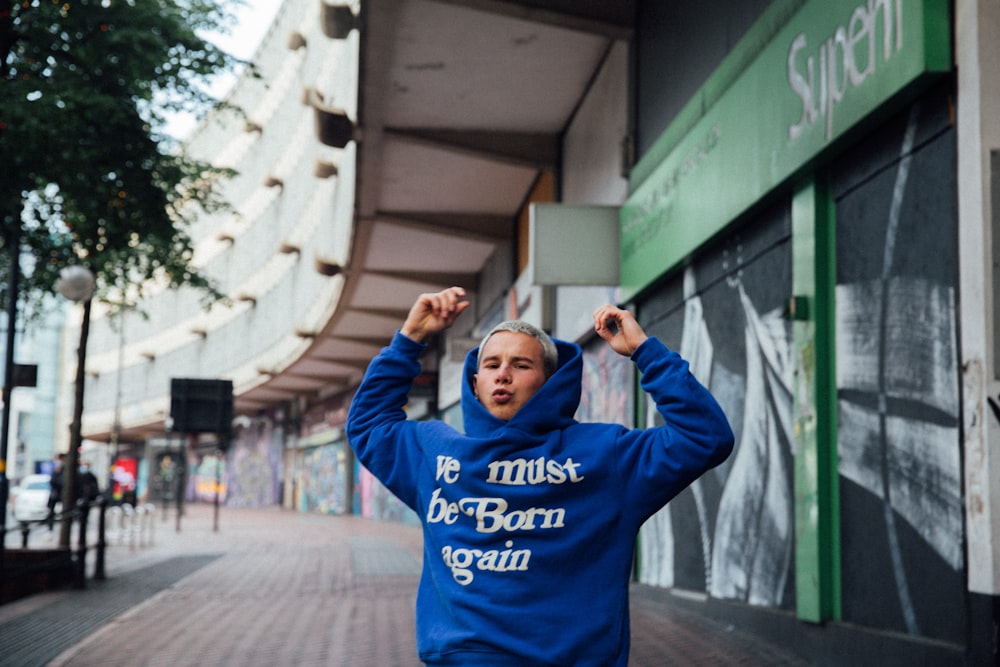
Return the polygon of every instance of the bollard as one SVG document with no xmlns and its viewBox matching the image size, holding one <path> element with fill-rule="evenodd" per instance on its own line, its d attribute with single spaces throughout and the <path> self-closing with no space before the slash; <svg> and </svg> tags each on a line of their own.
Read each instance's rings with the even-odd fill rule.
<svg viewBox="0 0 1000 667">
<path fill-rule="evenodd" d="M 120 507 L 120 514 L 119 516 L 120 526 L 118 543 L 121 545 L 125 544 L 126 537 L 130 537 L 131 533 L 131 528 L 133 521 L 134 508 L 129 503 L 123 503 Z"/>
<path fill-rule="evenodd" d="M 140 522 L 139 526 L 140 536 L 140 547 L 144 548 L 150 544 L 149 539 L 149 535 L 152 529 L 151 525 L 153 522 L 152 515 L 148 505 L 138 505 L 137 510 L 140 514 Z"/>
<path fill-rule="evenodd" d="M 100 515 L 99 513 L 98 535 L 96 549 L 94 578 L 97 580 L 105 580 L 105 556 L 106 542 L 105 535 L 106 521 L 107 501 L 104 495 L 101 495 L 99 502 Z"/>
<path fill-rule="evenodd" d="M 30 525 L 26 522 L 21 522 L 22 546 L 23 549 L 27 549 L 28 545 L 30 529 Z"/>
<path fill-rule="evenodd" d="M 110 526 L 110 531 L 109 540 L 120 545 L 123 543 L 122 522 L 122 508 L 116 505 L 111 507 L 107 511 L 108 517 L 106 520 Z"/>
<path fill-rule="evenodd" d="M 154 543 L 155 523 L 153 519 L 156 510 L 155 505 L 148 503 L 144 505 L 148 519 L 149 538 L 148 545 L 153 547 Z"/>
<path fill-rule="evenodd" d="M 130 551 L 136 551 L 136 543 L 137 527 L 140 523 L 141 519 L 140 513 L 138 508 L 134 508 L 130 505 L 128 505 L 126 511 L 128 526 L 127 530 L 129 538 L 129 545 Z"/>
</svg>

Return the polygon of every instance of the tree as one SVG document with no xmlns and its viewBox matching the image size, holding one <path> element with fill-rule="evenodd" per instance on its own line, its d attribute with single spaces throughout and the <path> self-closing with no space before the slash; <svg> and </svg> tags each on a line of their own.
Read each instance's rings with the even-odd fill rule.
<svg viewBox="0 0 1000 667">
<path fill-rule="evenodd" d="M 127 288 L 138 299 L 147 283 L 155 282 L 173 287 L 188 285 L 205 290 L 209 302 L 222 295 L 191 263 L 194 245 L 185 228 L 199 212 L 226 206 L 211 185 L 228 172 L 187 157 L 181 147 L 160 134 L 166 112 L 182 109 L 199 115 L 215 102 L 203 86 L 211 76 L 229 70 L 241 62 L 202 38 L 199 33 L 224 32 L 232 22 L 232 0 L 20 0 L 0 0 L 0 220 L 8 265 L 29 250 L 36 261 L 21 282 L 24 293 L 37 295 L 54 290 L 59 270 L 70 264 L 82 264 L 96 276 L 98 293 L 114 291 L 122 308 Z M 66 508 L 74 501 L 83 387 L 82 377 L 90 311 L 90 299 L 86 300 L 78 354 L 77 393 L 63 496 Z M 5 300 L 12 308 L 19 295 L 9 286 L 13 281 L 4 282 Z M 59 544 L 68 548 L 71 521 L 64 519 Z M 0 465 L 0 505 L 6 506 L 6 475 Z M 9 415 L 5 380 L 4 419 Z"/>
<path fill-rule="evenodd" d="M 35 267 L 21 282 L 24 292 L 52 291 L 60 269 L 70 263 L 83 264 L 96 274 L 99 294 L 113 287 L 139 289 L 152 279 L 173 287 L 187 285 L 203 289 L 210 300 L 219 296 L 211 281 L 192 266 L 193 246 L 186 227 L 199 212 L 227 206 L 210 186 L 229 172 L 189 158 L 175 142 L 161 134 L 166 113 L 180 109 L 199 115 L 216 103 L 207 92 L 207 80 L 242 63 L 200 36 L 209 32 L 224 32 L 232 26 L 234 1 L 221 0 L 0 0 L 0 212 L 5 243 L 13 237 L 13 225 L 20 225 L 22 247 L 36 258 Z"/>
</svg>

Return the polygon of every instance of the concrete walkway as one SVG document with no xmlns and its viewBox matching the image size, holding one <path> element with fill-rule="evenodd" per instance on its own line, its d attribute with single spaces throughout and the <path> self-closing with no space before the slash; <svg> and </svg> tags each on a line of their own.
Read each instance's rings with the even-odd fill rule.
<svg viewBox="0 0 1000 667">
<path fill-rule="evenodd" d="M 417 666 L 413 609 L 422 553 L 419 528 L 356 518 L 295 513 L 279 509 L 219 509 L 217 531 L 211 505 L 188 505 L 178 531 L 174 512 L 157 516 L 151 544 L 142 548 L 116 543 L 108 549 L 105 581 L 88 580 L 86 589 L 46 593 L 0 606 L 0 665 L 14 667 L 46 666 L 213 666 L 330 665 L 360 667 Z M 630 667 L 660 667 L 664 665 L 802 665 L 791 656 L 740 631 L 667 604 L 662 596 L 636 595 L 632 602 L 633 645 Z"/>
</svg>

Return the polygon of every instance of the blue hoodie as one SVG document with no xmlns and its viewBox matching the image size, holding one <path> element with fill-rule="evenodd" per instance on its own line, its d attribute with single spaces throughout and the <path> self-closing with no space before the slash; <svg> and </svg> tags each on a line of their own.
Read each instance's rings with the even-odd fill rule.
<svg viewBox="0 0 1000 667">
<path fill-rule="evenodd" d="M 579 423 L 573 419 L 581 396 L 582 354 L 578 345 L 556 340 L 560 367 L 509 422 L 493 417 L 472 395 L 478 349 L 469 352 L 465 362 L 462 395 L 465 435 L 439 421 L 408 421 L 404 411 L 411 382 L 420 371 L 421 345 L 398 333 L 372 362 L 350 408 L 346 435 L 363 465 L 422 518 L 424 542 L 423 570 L 417 597 L 417 649 L 425 664 L 488 667 L 627 665 L 630 636 L 628 591 L 636 537 L 642 523 L 700 475 L 725 460 L 733 448 L 733 434 L 719 405 L 689 372 L 687 362 L 651 337 L 631 355 L 642 375 L 642 383 L 665 420 L 665 427 L 632 430 L 616 424 Z"/>
</svg>

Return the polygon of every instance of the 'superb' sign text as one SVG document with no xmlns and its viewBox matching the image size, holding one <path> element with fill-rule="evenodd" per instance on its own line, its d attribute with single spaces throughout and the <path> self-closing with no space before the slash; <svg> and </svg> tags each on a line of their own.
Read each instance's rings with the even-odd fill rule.
<svg viewBox="0 0 1000 667">
<path fill-rule="evenodd" d="M 772 3 L 682 112 L 630 173 L 630 196 L 619 212 L 621 301 L 631 300 L 665 274 L 683 265 L 697 249 L 774 192 L 802 180 L 805 173 L 833 158 L 850 135 L 857 137 L 902 107 L 952 68 L 952 4 L 941 0 L 785 0 Z"/>
<path fill-rule="evenodd" d="M 794 140 L 821 116 L 825 118 L 825 136 L 828 141 L 832 134 L 835 108 L 849 92 L 862 85 L 866 79 L 874 73 L 878 64 L 887 62 L 903 46 L 903 0 L 869 0 L 855 7 L 847 24 L 838 26 L 828 38 L 819 44 L 816 51 L 808 55 L 810 46 L 805 33 L 799 33 L 794 39 L 788 52 L 787 67 L 789 86 L 801 100 L 802 112 L 799 122 L 789 128 L 789 138 Z"/>
</svg>

